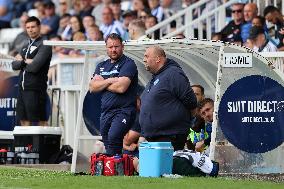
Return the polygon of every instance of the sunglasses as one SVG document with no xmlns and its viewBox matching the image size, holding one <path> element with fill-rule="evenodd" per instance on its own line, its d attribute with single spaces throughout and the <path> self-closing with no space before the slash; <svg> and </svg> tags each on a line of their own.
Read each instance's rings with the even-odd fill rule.
<svg viewBox="0 0 284 189">
<path fill-rule="evenodd" d="M 232 13 L 241 13 L 243 11 L 240 9 L 238 10 L 232 10 Z"/>
</svg>

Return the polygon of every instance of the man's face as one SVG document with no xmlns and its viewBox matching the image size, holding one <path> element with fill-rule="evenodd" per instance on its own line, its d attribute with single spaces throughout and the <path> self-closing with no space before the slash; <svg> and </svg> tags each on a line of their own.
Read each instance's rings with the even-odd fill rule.
<svg viewBox="0 0 284 189">
<path fill-rule="evenodd" d="M 104 24 L 108 25 L 112 23 L 113 19 L 113 15 L 111 11 L 111 9 L 105 8 L 104 10 L 103 8 L 102 15 L 102 20 Z"/>
<path fill-rule="evenodd" d="M 256 10 L 252 7 L 254 6 L 248 6 L 250 5 L 244 7 L 244 17 L 245 21 L 252 21 L 252 20 L 256 15 Z"/>
<path fill-rule="evenodd" d="M 95 19 L 94 21 L 93 17 L 89 16 L 85 16 L 83 19 L 83 25 L 86 30 L 88 28 L 95 25 Z"/>
<path fill-rule="evenodd" d="M 110 58 L 110 59 L 115 61 L 119 59 L 122 56 L 124 48 L 123 44 L 118 40 L 116 39 L 108 39 L 106 43 L 107 53 Z"/>
<path fill-rule="evenodd" d="M 205 104 L 200 110 L 200 114 L 203 119 L 207 122 L 213 122 L 213 114 L 214 108 L 213 104 L 208 102 L 208 103 Z"/>
<path fill-rule="evenodd" d="M 252 26 L 255 26 L 262 27 L 262 24 L 260 19 L 256 18 L 255 17 L 252 21 Z"/>
<path fill-rule="evenodd" d="M 145 68 L 146 70 L 153 74 L 156 67 L 157 56 L 154 55 L 153 49 L 150 48 L 146 49 L 146 50 L 144 54 L 144 60 L 143 58 Z"/>
<path fill-rule="evenodd" d="M 201 89 L 198 87 L 192 87 L 192 88 L 197 99 L 197 102 L 199 102 L 204 99 L 204 94 L 202 94 Z"/>
<path fill-rule="evenodd" d="M 38 23 L 34 22 L 27 22 L 29 23 L 25 23 L 27 24 L 25 25 L 28 36 L 32 39 L 35 39 L 39 37 L 40 35 L 40 26 L 36 24 Z"/>
<path fill-rule="evenodd" d="M 232 17 L 234 21 L 238 21 L 242 20 L 244 16 L 243 13 L 243 6 L 241 5 L 233 5 L 232 8 Z"/>
<path fill-rule="evenodd" d="M 155 19 L 151 17 L 150 17 L 148 18 L 147 18 L 145 22 L 145 26 L 147 29 L 152 27 L 153 26 L 157 24 L 155 21 Z"/>
<path fill-rule="evenodd" d="M 276 24 L 277 24 L 278 20 L 277 21 L 277 17 L 275 13 L 269 12 L 271 13 L 268 13 L 265 17 L 266 20 L 271 23 Z"/>
<path fill-rule="evenodd" d="M 148 2 L 150 9 L 152 9 L 156 8 L 159 4 L 159 0 L 148 0 Z"/>
</svg>

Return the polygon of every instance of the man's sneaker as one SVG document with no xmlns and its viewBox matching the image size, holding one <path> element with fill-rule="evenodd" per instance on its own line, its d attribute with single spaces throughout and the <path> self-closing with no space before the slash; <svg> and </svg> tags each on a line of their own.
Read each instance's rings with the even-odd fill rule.
<svg viewBox="0 0 284 189">
<path fill-rule="evenodd" d="M 219 168 L 219 164 L 220 163 L 213 161 L 212 160 L 213 166 L 211 173 L 210 172 L 209 176 L 216 177 L 218 176 Z"/>
</svg>

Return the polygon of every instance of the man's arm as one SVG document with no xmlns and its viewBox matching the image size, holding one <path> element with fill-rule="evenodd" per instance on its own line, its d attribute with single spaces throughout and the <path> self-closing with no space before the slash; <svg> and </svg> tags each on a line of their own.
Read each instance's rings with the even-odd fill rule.
<svg viewBox="0 0 284 189">
<path fill-rule="evenodd" d="M 111 78 L 105 79 L 101 76 L 99 75 L 95 75 L 91 80 L 89 84 L 89 91 L 92 92 L 98 92 L 103 90 L 110 86 L 112 84 L 116 82 L 117 82 L 117 78 Z"/>
<path fill-rule="evenodd" d="M 25 62 L 27 65 L 25 70 L 28 72 L 36 73 L 45 65 L 49 58 L 50 60 L 52 55 L 52 50 L 50 46 L 46 46 L 42 45 L 37 53 L 33 59 L 26 59 Z"/>
<path fill-rule="evenodd" d="M 123 147 L 125 150 L 134 151 L 137 147 L 138 146 L 137 143 L 140 136 L 141 135 L 137 132 L 132 130 L 128 130 L 130 131 L 124 136 L 123 143 Z"/>
<path fill-rule="evenodd" d="M 192 110 L 193 115 L 194 114 L 196 110 L 195 109 L 197 106 L 197 100 L 195 95 L 190 85 L 190 83 L 188 79 L 184 73 L 180 72 L 176 73 L 171 73 L 174 75 L 171 75 L 170 80 L 171 85 L 173 92 L 177 98 L 181 101 L 188 110 Z"/>
<path fill-rule="evenodd" d="M 26 66 L 26 65 L 23 59 L 20 54 L 17 54 L 15 58 L 16 58 L 16 60 L 12 62 L 12 69 L 15 70 L 20 70 Z"/>
<path fill-rule="evenodd" d="M 131 80 L 127 77 L 119 77 L 115 79 L 118 79 L 116 80 L 118 81 L 113 83 L 107 87 L 107 90 L 111 92 L 118 93 L 122 94 L 123 93 L 127 90 L 131 82 Z"/>
</svg>

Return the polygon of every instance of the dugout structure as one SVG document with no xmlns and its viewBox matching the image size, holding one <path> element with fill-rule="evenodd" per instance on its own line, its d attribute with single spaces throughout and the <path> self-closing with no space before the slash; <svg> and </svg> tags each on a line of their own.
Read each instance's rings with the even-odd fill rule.
<svg viewBox="0 0 284 189">
<path fill-rule="evenodd" d="M 205 95 L 214 99 L 214 120 L 212 126 L 212 139 L 210 147 L 210 158 L 220 162 L 220 172 L 227 173 L 284 173 L 284 160 L 281 156 L 284 151 L 283 141 L 284 133 L 283 111 L 281 111 L 282 103 L 282 99 L 284 103 L 284 77 L 282 73 L 275 69 L 271 63 L 261 56 L 247 48 L 228 43 L 207 41 L 180 39 L 166 39 L 154 41 L 129 41 L 125 42 L 125 47 L 124 54 L 135 60 L 138 68 L 140 83 L 144 85 L 150 80 L 151 76 L 145 69 L 143 63 L 143 54 L 148 46 L 158 45 L 166 51 L 167 57 L 176 60 L 181 66 L 192 84 L 201 84 L 205 89 Z M 106 55 L 105 42 L 64 42 L 44 41 L 45 45 L 59 46 L 67 48 L 84 50 L 86 55 L 80 88 L 80 95 L 78 101 L 78 109 L 76 127 L 74 138 L 74 145 L 73 162 L 71 168 L 71 172 L 77 172 L 88 169 L 89 165 L 85 162 L 85 167 L 77 159 L 78 154 L 84 146 L 84 141 L 80 137 L 84 128 L 82 116 L 82 106 L 85 94 L 87 93 L 89 80 L 97 63 L 107 57 L 100 56 L 94 59 L 94 54 L 99 55 Z M 93 140 L 101 137 L 93 136 Z M 266 122 L 266 118 L 270 119 Z M 254 106 L 250 104 L 257 104 Z M 240 143 L 237 141 L 244 141 Z"/>
</svg>

